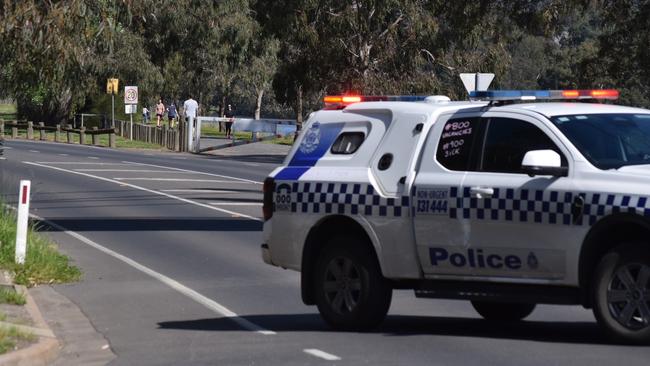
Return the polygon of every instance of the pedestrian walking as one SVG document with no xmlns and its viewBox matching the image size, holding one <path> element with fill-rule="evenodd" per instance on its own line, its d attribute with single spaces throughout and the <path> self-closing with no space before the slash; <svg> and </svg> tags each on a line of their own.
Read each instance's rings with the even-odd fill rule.
<svg viewBox="0 0 650 366">
<path fill-rule="evenodd" d="M 232 126 L 234 122 L 234 112 L 231 104 L 228 104 L 227 108 L 224 114 L 224 116 L 229 119 L 225 122 L 226 135 L 226 139 L 232 139 Z"/>
<path fill-rule="evenodd" d="M 162 101 L 162 99 L 159 99 L 159 101 L 157 105 L 156 106 L 157 126 L 158 127 L 160 127 L 161 121 L 163 119 L 163 115 L 165 111 L 165 106 Z"/>
<path fill-rule="evenodd" d="M 193 99 L 191 95 L 189 95 L 187 100 L 184 102 L 183 107 L 183 112 L 186 120 L 190 123 L 192 123 L 194 119 L 197 115 L 198 107 L 198 103 L 197 101 Z"/>
<path fill-rule="evenodd" d="M 149 119 L 149 111 L 147 107 L 143 107 L 142 112 L 144 124 L 147 124 Z"/>
<path fill-rule="evenodd" d="M 168 117 L 168 123 L 170 128 L 174 128 L 174 122 L 177 117 L 177 109 L 174 102 L 172 101 L 168 107 L 167 109 Z"/>
</svg>

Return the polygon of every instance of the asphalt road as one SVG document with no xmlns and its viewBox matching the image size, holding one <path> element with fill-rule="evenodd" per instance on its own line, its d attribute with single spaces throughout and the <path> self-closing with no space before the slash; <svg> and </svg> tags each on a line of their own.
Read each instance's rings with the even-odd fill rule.
<svg viewBox="0 0 650 366">
<path fill-rule="evenodd" d="M 540 306 L 524 323 L 496 324 L 481 320 L 467 302 L 415 299 L 411 291 L 396 291 L 388 318 L 378 330 L 366 333 L 333 332 L 322 322 L 315 307 L 306 307 L 300 300 L 299 274 L 263 264 L 260 256 L 261 230 L 261 182 L 280 160 L 264 154 L 224 158 L 144 151 L 119 151 L 83 146 L 8 140 L 5 160 L 0 160 L 2 193 L 7 201 L 15 203 L 20 179 L 32 180 L 31 212 L 56 224 L 47 232 L 85 273 L 82 282 L 54 287 L 80 307 L 96 328 L 109 340 L 118 365 L 533 365 L 647 365 L 650 359 L 650 348 L 610 345 L 596 324 L 591 312 L 580 307 Z"/>
</svg>

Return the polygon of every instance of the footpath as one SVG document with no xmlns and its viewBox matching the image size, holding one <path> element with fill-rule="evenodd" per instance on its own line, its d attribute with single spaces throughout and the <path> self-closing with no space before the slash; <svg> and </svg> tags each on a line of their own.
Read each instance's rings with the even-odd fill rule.
<svg viewBox="0 0 650 366">
<path fill-rule="evenodd" d="M 17 349 L 0 355 L 0 366 L 11 365 L 39 366 L 44 365 L 64 366 L 73 365 L 106 365 L 117 357 L 113 352 L 109 343 L 103 335 L 97 331 L 79 307 L 67 298 L 56 291 L 56 285 L 43 285 L 29 289 L 18 285 L 13 285 L 8 275 L 0 274 L 0 286 L 12 287 L 25 297 L 26 304 L 21 306 L 0 303 L 0 314 L 7 315 L 0 323 L 0 328 L 14 328 L 26 334 L 32 334 L 31 339 L 18 344 Z M 217 158 L 260 163 L 281 163 L 291 148 L 290 146 L 257 142 L 202 153 Z"/>
</svg>

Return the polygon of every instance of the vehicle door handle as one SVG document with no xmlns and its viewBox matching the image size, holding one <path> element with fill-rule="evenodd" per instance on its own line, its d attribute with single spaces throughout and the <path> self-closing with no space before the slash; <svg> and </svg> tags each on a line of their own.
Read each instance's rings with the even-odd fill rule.
<svg viewBox="0 0 650 366">
<path fill-rule="evenodd" d="M 486 198 L 490 198 L 492 197 L 494 193 L 494 189 L 493 188 L 485 187 L 471 187 L 470 189 L 470 193 L 471 197 L 473 197 L 481 199 Z"/>
</svg>

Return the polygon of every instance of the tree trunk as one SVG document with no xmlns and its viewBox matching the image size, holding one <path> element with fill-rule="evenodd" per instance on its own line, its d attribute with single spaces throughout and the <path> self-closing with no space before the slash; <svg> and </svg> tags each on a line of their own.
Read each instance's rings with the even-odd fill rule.
<svg viewBox="0 0 650 366">
<path fill-rule="evenodd" d="M 303 94 L 302 85 L 298 85 L 297 90 L 296 112 L 296 117 L 297 131 L 301 130 L 303 121 Z"/>
<path fill-rule="evenodd" d="M 260 119 L 261 109 L 262 100 L 264 92 L 263 88 L 257 91 L 257 100 L 254 118 L 256 119 L 254 120 L 258 120 Z"/>
</svg>

